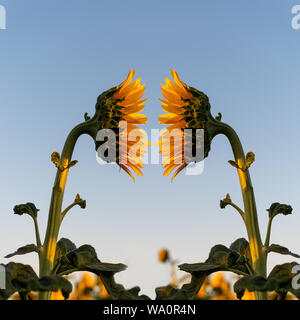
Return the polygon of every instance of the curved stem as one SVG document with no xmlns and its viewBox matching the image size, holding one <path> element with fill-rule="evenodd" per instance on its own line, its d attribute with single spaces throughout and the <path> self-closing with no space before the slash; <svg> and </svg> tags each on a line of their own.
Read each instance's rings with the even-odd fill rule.
<svg viewBox="0 0 300 320">
<path fill-rule="evenodd" d="M 64 218 L 68 211 L 70 211 L 73 207 L 77 205 L 77 204 L 78 203 L 74 202 L 67 207 L 66 208 L 61 214 L 61 222 L 62 222 Z"/>
<path fill-rule="evenodd" d="M 242 217 L 243 221 L 245 221 L 244 215 L 245 215 L 243 211 L 235 204 L 232 202 L 227 204 L 233 207 L 233 208 L 237 210 L 241 217 Z"/>
<path fill-rule="evenodd" d="M 244 219 L 247 231 L 249 241 L 252 264 L 255 273 L 262 276 L 266 277 L 266 256 L 264 251 L 259 227 L 254 193 L 249 171 L 249 169 L 245 170 L 237 169 L 244 205 Z M 239 167 L 242 168 L 246 167 L 245 154 L 239 138 L 233 128 L 226 124 L 211 118 L 212 126 L 215 126 L 214 131 L 214 135 L 223 134 L 227 137 L 231 145 L 235 160 Z M 267 299 L 267 292 L 256 292 L 257 299 Z"/>
<path fill-rule="evenodd" d="M 49 211 L 48 221 L 45 239 L 41 249 L 40 260 L 40 277 L 45 276 L 50 274 L 53 266 L 56 248 L 56 244 L 61 223 L 61 212 L 64 193 L 69 169 L 67 168 L 62 171 L 58 169 L 56 175 L 54 185 L 52 190 L 52 194 Z M 61 156 L 61 162 L 66 161 L 67 164 L 70 163 L 75 145 L 80 135 L 85 134 L 83 133 L 92 134 L 89 132 L 91 120 L 80 124 L 71 130 L 65 142 Z M 50 298 L 50 292 L 39 292 L 39 300 L 46 300 Z"/>
</svg>

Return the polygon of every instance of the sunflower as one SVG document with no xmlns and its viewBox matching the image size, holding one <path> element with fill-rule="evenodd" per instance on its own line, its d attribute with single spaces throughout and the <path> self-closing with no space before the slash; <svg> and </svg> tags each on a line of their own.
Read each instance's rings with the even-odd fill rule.
<svg viewBox="0 0 300 320">
<path fill-rule="evenodd" d="M 158 118 L 160 123 L 169 125 L 161 134 L 161 139 L 159 142 L 160 150 L 163 160 L 164 175 L 168 175 L 176 168 L 171 180 L 190 163 L 196 161 L 187 155 L 194 155 L 197 151 L 204 148 L 204 156 L 207 156 L 210 148 L 210 139 L 205 126 L 206 115 L 210 113 L 210 106 L 208 97 L 203 93 L 189 86 L 182 81 L 175 70 L 171 70 L 171 75 L 175 81 L 165 78 L 166 84 L 161 84 L 161 91 L 165 99 L 158 99 L 162 104 L 162 109 L 168 113 L 162 115 Z M 195 129 L 204 129 L 204 146 L 196 143 L 199 132 Z M 169 139 L 171 131 L 173 140 Z"/>
<path fill-rule="evenodd" d="M 101 94 L 98 98 L 96 106 L 96 112 L 98 116 L 98 129 L 112 129 L 116 135 L 116 157 L 114 160 L 117 164 L 135 180 L 133 175 L 130 169 L 138 175 L 142 175 L 143 162 L 142 158 L 146 152 L 146 148 L 149 142 L 145 140 L 146 133 L 136 125 L 148 123 L 146 115 L 138 113 L 144 109 L 144 104 L 147 99 L 142 99 L 145 88 L 145 84 L 141 84 L 141 79 L 139 78 L 133 81 L 135 70 L 131 70 L 124 82 Z M 134 135 L 139 140 L 130 141 L 134 139 L 129 137 L 134 129 Z M 96 149 L 103 143 L 96 142 Z M 121 125 L 125 123 L 125 126 Z"/>
</svg>

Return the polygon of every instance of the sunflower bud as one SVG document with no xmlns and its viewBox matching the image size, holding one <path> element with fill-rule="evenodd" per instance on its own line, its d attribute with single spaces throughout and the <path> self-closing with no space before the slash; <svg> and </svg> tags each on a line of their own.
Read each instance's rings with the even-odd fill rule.
<svg viewBox="0 0 300 320">
<path fill-rule="evenodd" d="M 35 208 L 37 207 L 32 203 L 29 202 L 25 204 L 16 205 L 13 210 L 14 210 L 14 214 L 23 215 L 23 214 L 27 214 L 31 216 L 33 218 L 37 218 L 37 214 L 39 210 L 39 209 Z"/>
<path fill-rule="evenodd" d="M 274 218 L 276 215 L 280 214 L 287 215 L 292 214 L 292 210 L 293 210 L 291 206 L 290 205 L 282 204 L 275 202 L 277 203 L 273 203 L 267 211 L 269 212 L 269 216 L 270 218 Z"/>
</svg>

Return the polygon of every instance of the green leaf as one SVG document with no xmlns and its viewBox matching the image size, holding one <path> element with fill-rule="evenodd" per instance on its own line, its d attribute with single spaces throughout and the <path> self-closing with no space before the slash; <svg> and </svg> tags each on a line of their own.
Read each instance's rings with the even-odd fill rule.
<svg viewBox="0 0 300 320">
<path fill-rule="evenodd" d="M 120 264 L 105 263 L 100 261 L 98 258 L 94 248 L 89 245 L 83 245 L 78 248 L 67 252 L 66 256 L 61 256 L 58 260 L 60 264 L 58 269 L 56 273 L 59 275 L 64 275 L 69 274 L 76 271 L 86 271 L 94 273 L 100 277 L 106 289 L 112 298 L 116 300 L 138 300 L 151 299 L 144 295 L 139 296 L 138 293 L 140 289 L 137 287 L 127 290 L 121 285 L 116 283 L 114 279 L 114 274 L 122 271 L 127 268 L 124 264 L 118 263 Z"/>
<path fill-rule="evenodd" d="M 17 278 L 12 281 L 14 286 L 16 287 L 19 292 L 42 291 L 42 292 L 47 291 L 56 291 L 61 290 L 62 294 L 66 300 L 67 299 L 68 299 L 70 292 L 71 294 L 72 289 L 72 285 L 68 280 L 63 277 L 56 275 L 52 276 L 46 276 L 39 279 L 35 278 L 26 279 L 26 280 Z"/>
<path fill-rule="evenodd" d="M 231 245 L 234 249 L 225 246 L 220 244 L 213 247 L 210 252 L 208 259 L 204 263 L 182 264 L 178 266 L 180 270 L 191 273 L 192 277 L 191 282 L 185 285 L 178 291 L 172 291 L 167 297 L 167 299 L 193 299 L 201 287 L 206 277 L 212 273 L 220 271 L 230 271 L 239 274 L 250 274 L 245 264 L 247 260 L 242 254 L 246 254 L 247 252 L 245 242 L 241 239 L 239 239 Z M 159 289 L 157 292 L 158 296 L 164 295 L 166 291 Z"/>
<path fill-rule="evenodd" d="M 187 264 L 183 264 L 179 266 L 180 270 L 188 272 L 194 274 L 192 273 L 204 272 L 208 274 L 219 271 L 231 271 L 235 270 L 237 274 L 238 273 L 249 273 L 247 268 L 245 265 L 245 260 L 241 259 L 241 255 L 236 251 L 228 248 L 223 245 L 215 245 L 211 250 L 208 259 L 203 263 Z"/>
<path fill-rule="evenodd" d="M 208 258 L 206 262 L 208 262 L 216 265 L 228 267 L 232 267 L 236 264 L 239 257 L 239 254 L 223 245 L 215 245 L 211 250 Z"/>
<path fill-rule="evenodd" d="M 74 243 L 70 240 L 66 238 L 61 238 L 57 243 L 56 247 L 55 260 L 55 261 L 61 257 L 66 255 L 67 253 L 76 249 L 76 247 Z"/>
<path fill-rule="evenodd" d="M 268 247 L 267 252 L 273 252 L 285 255 L 290 255 L 297 258 L 300 258 L 300 255 L 293 253 L 287 248 L 279 245 L 277 244 L 272 244 Z"/>
<path fill-rule="evenodd" d="M 249 291 L 275 291 L 280 294 L 281 298 L 285 296 L 287 292 L 292 292 L 299 300 L 300 296 L 300 289 L 293 288 L 292 280 L 295 275 L 292 271 L 294 267 L 299 265 L 295 262 L 287 263 L 280 265 L 275 266 L 267 278 L 260 276 L 246 276 L 238 280 L 234 285 L 234 290 L 236 293 L 238 298 L 241 299 L 246 289 Z"/>
<path fill-rule="evenodd" d="M 243 256 L 250 261 L 251 261 L 251 256 L 249 242 L 244 238 L 240 238 L 236 240 L 230 245 L 230 249 L 235 251 L 239 253 L 240 256 Z"/>
<path fill-rule="evenodd" d="M 269 212 L 269 216 L 270 218 L 274 218 L 276 215 L 280 214 L 287 215 L 291 214 L 293 209 L 292 208 L 290 205 L 283 204 L 277 203 L 273 203 L 267 211 Z"/>
<path fill-rule="evenodd" d="M 18 250 L 13 253 L 6 255 L 5 258 L 10 258 L 16 255 L 22 255 L 33 252 L 37 252 L 39 251 L 36 245 L 34 244 L 30 244 L 26 245 L 17 249 Z"/>
<path fill-rule="evenodd" d="M 13 210 L 14 210 L 14 213 L 20 215 L 27 214 L 31 216 L 33 218 L 37 218 L 37 214 L 39 210 L 39 209 L 35 208 L 37 207 L 32 203 L 29 202 L 25 204 L 16 205 Z"/>
<path fill-rule="evenodd" d="M 287 282 L 285 286 L 281 286 L 280 290 L 277 290 L 278 293 L 285 293 L 290 292 L 295 295 L 299 300 L 300 298 L 300 288 L 295 288 L 293 282 L 294 276 L 295 278 L 297 274 L 294 272 L 294 268 L 299 269 L 296 271 L 300 271 L 300 265 L 296 262 L 292 262 L 290 263 L 285 263 L 280 265 L 276 265 L 273 269 L 269 275 L 269 278 L 274 278 L 278 279 L 282 282 L 286 280 Z M 298 272 L 298 276 L 299 278 L 299 274 Z"/>
<path fill-rule="evenodd" d="M 77 249 L 70 251 L 67 255 L 67 257 L 71 265 L 77 268 L 85 265 L 89 265 L 96 264 L 101 261 L 97 258 L 97 255 L 95 250 L 92 246 L 88 245 L 82 245 Z"/>
<path fill-rule="evenodd" d="M 99 273 L 103 272 L 107 272 L 113 274 L 125 270 L 126 266 L 122 264 L 118 264 L 102 263 L 98 258 L 94 248 L 89 245 L 83 245 L 78 248 L 68 252 L 65 256 L 66 258 L 61 264 L 56 274 L 64 273 L 62 274 L 68 274 L 68 272 L 81 271 L 87 271 L 92 272 L 99 275 Z"/>
<path fill-rule="evenodd" d="M 280 287 L 280 283 L 277 279 L 271 278 L 272 279 L 267 279 L 261 276 L 245 276 L 237 281 L 234 285 L 234 290 L 237 295 L 237 298 L 240 299 L 242 298 L 246 289 L 251 292 L 254 291 L 275 291 L 279 289 Z"/>
<path fill-rule="evenodd" d="M 18 291 L 14 284 L 14 280 L 17 279 L 21 280 L 36 279 L 38 278 L 31 266 L 18 263 L 11 262 L 5 265 L 1 264 L 5 268 L 6 282 L 6 286 L 5 290 L 0 290 L 0 300 L 6 300 L 13 294 Z"/>
</svg>

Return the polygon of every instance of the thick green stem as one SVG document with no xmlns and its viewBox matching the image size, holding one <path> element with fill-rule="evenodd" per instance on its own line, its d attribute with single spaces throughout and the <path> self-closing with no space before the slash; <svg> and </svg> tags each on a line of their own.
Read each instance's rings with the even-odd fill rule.
<svg viewBox="0 0 300 320">
<path fill-rule="evenodd" d="M 63 197 L 69 169 L 67 168 L 62 171 L 58 169 L 57 172 L 53 188 L 49 211 L 48 221 L 45 239 L 41 249 L 40 260 L 40 277 L 42 277 L 51 274 L 53 267 L 57 240 L 61 223 L 61 217 Z M 64 145 L 60 160 L 68 164 L 71 160 L 75 145 L 79 136 L 84 133 L 88 133 L 88 124 L 87 122 L 79 124 L 69 134 Z M 46 300 L 50 299 L 50 292 L 40 292 L 39 297 L 40 300 Z"/>
<path fill-rule="evenodd" d="M 241 188 L 244 205 L 244 220 L 246 227 L 250 246 L 250 250 L 253 270 L 257 275 L 266 276 L 266 255 L 263 246 L 260 233 L 258 221 L 257 212 L 254 193 L 248 169 L 245 170 L 237 169 Z M 238 136 L 232 128 L 226 124 L 218 122 L 215 134 L 224 134 L 228 139 L 231 145 L 236 162 L 240 168 L 245 168 L 246 164 L 244 151 L 242 145 Z M 267 292 L 256 292 L 256 298 L 260 300 L 267 300 Z M 216 124 L 215 120 L 213 124 Z"/>
</svg>

